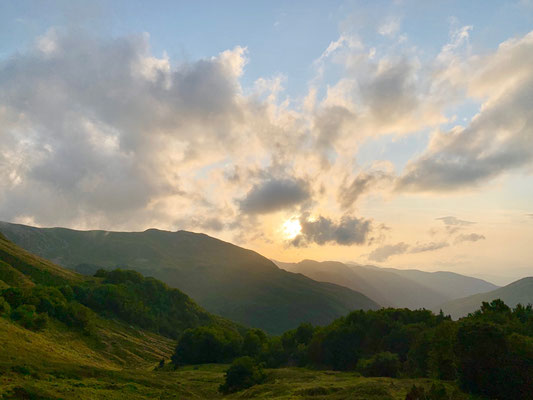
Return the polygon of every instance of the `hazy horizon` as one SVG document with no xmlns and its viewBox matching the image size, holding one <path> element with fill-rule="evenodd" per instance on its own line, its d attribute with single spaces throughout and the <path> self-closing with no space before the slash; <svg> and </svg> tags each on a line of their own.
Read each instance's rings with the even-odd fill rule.
<svg viewBox="0 0 533 400">
<path fill-rule="evenodd" d="M 56 226 L 87 230 L 141 231 L 150 228 L 202 232 L 288 263 L 305 259 L 342 261 L 405 269 L 444 270 L 479 277 L 499 285 L 533 274 L 533 206 L 533 2 L 521 0 L 505 2 L 427 2 L 405 1 L 260 2 L 229 1 L 224 3 L 159 1 L 148 4 L 127 2 L 3 2 L 0 10 L 0 220 L 43 227 Z"/>
</svg>

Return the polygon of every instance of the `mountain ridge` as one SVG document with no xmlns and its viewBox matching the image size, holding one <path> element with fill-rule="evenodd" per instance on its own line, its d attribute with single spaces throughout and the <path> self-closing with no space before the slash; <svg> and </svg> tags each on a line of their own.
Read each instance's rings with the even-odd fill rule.
<svg viewBox="0 0 533 400">
<path fill-rule="evenodd" d="M 455 273 L 433 273 L 416 270 L 407 271 L 390 268 L 382 268 L 370 265 L 346 264 L 336 261 L 325 261 L 303 260 L 297 263 L 286 263 L 275 261 L 279 266 L 293 272 L 298 272 L 317 280 L 331 282 L 349 287 L 371 297 L 384 306 L 415 308 L 433 308 L 450 300 L 482 291 L 490 291 L 499 287 L 485 281 Z"/>
<path fill-rule="evenodd" d="M 443 304 L 439 307 L 445 313 L 450 315 L 454 318 L 458 318 L 463 317 L 479 308 L 482 302 L 489 302 L 493 300 L 500 299 L 510 307 L 514 307 L 519 303 L 525 306 L 529 304 L 533 304 L 533 276 L 522 278 L 505 286 L 486 293 L 482 293 L 454 300 Z"/>
</svg>

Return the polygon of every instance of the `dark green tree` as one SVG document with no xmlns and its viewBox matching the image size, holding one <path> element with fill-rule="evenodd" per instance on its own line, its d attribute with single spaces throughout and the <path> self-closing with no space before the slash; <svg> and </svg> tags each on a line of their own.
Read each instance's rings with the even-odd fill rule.
<svg viewBox="0 0 533 400">
<path fill-rule="evenodd" d="M 266 376 L 260 364 L 257 363 L 252 357 L 245 356 L 235 359 L 227 371 L 225 377 L 225 383 L 219 387 L 219 391 L 223 393 L 232 393 L 252 386 L 264 382 Z"/>
<path fill-rule="evenodd" d="M 494 398 L 500 398 L 505 384 L 501 371 L 502 366 L 505 365 L 507 350 L 507 343 L 504 332 L 501 327 L 494 324 L 482 321 L 467 320 L 460 324 L 457 334 L 457 340 L 456 349 L 458 365 L 458 374 L 461 387 L 469 392 Z"/>
<path fill-rule="evenodd" d="M 220 363 L 230 361 L 241 353 L 242 339 L 236 332 L 210 327 L 199 327 L 186 330 L 178 342 L 175 352 L 172 357 L 172 362 L 177 366 L 187 364 Z"/>
<path fill-rule="evenodd" d="M 401 366 L 398 354 L 387 352 L 380 352 L 371 357 L 371 358 L 359 360 L 357 368 L 364 376 L 385 377 L 397 377 Z"/>
</svg>

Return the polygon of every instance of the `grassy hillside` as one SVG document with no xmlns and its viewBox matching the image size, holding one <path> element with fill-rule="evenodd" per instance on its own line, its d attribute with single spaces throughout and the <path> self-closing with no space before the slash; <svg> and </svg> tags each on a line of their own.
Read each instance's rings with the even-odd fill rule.
<svg viewBox="0 0 533 400">
<path fill-rule="evenodd" d="M 224 375 L 227 365 L 204 365 L 192 367 L 185 367 L 175 371 L 171 367 L 159 371 L 147 370 L 125 370 L 117 371 L 94 368 L 56 370 L 51 373 L 33 372 L 39 379 L 16 372 L 9 371 L 0 377 L 0 396 L 10 394 L 5 398 L 52 400 L 76 398 L 80 400 L 107 399 L 111 400 L 128 398 L 133 400 L 142 399 L 236 399 L 241 398 L 278 399 L 317 399 L 390 400 L 404 400 L 407 393 L 413 385 L 429 389 L 437 381 L 425 379 L 364 378 L 355 373 L 332 371 L 313 371 L 301 368 L 286 368 L 267 371 L 267 382 L 228 396 L 222 396 L 218 391 L 218 387 L 224 380 Z M 451 400 L 466 400 L 471 398 L 460 392 L 455 383 L 448 382 L 444 383 Z M 18 396 L 10 397 L 17 392 Z"/>
<path fill-rule="evenodd" d="M 315 280 L 334 283 L 358 291 L 375 300 L 383 306 L 404 307 L 412 309 L 425 308 L 433 308 L 452 299 L 480 292 L 494 290 L 496 286 L 482 280 L 448 272 L 440 272 L 432 273 L 415 270 L 400 270 L 370 266 L 350 265 L 332 261 L 320 262 L 309 260 L 305 260 L 298 263 L 287 263 L 275 262 L 282 268 L 292 272 L 303 274 Z"/>
<path fill-rule="evenodd" d="M 126 323 L 136 325 L 174 338 L 179 336 L 185 329 L 200 326 L 217 325 L 234 328 L 234 324 L 210 314 L 197 305 L 186 295 L 177 289 L 172 289 L 153 278 L 146 278 L 136 272 L 123 270 L 99 271 L 96 277 L 88 277 L 55 265 L 22 249 L 0 234 L 0 277 L 6 286 L 11 287 L 2 292 L 3 297 L 14 307 L 29 304 L 37 308 L 37 312 L 45 312 L 63 322 L 78 318 L 83 324 L 88 316 L 78 316 L 84 313 L 86 307 L 105 317 L 119 319 Z"/>
<path fill-rule="evenodd" d="M 515 307 L 519 303 L 523 305 L 533 304 L 533 277 L 526 277 L 501 288 L 485 293 L 478 294 L 460 299 L 454 300 L 441 305 L 443 312 L 450 315 L 454 318 L 459 318 L 473 312 L 479 308 L 482 302 L 489 302 L 496 299 L 501 299 L 505 303 L 511 307 Z"/>
<path fill-rule="evenodd" d="M 174 232 L 151 230 L 130 233 L 97 231 L 78 231 L 60 228 L 37 228 L 0 222 L 0 230 L 11 240 L 25 249 L 71 269 L 78 269 L 85 272 L 93 272 L 99 267 L 112 268 L 124 266 L 157 278 L 172 286 L 184 291 L 209 311 L 243 324 L 261 328 L 271 333 L 279 333 L 295 327 L 301 322 L 310 322 L 314 324 L 325 324 L 354 309 L 372 309 L 379 308 L 378 304 L 363 294 L 334 284 L 317 282 L 307 277 L 281 270 L 269 260 L 256 253 L 210 237 L 206 235 L 182 231 Z"/>
</svg>

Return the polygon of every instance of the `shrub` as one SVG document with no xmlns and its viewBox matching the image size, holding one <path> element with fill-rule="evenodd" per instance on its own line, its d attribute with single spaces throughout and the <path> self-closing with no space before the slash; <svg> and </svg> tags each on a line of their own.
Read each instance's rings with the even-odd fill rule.
<svg viewBox="0 0 533 400">
<path fill-rule="evenodd" d="M 400 367 L 400 363 L 398 355 L 390 352 L 380 352 L 368 359 L 361 359 L 358 364 L 357 367 L 361 373 L 365 376 L 397 377 Z"/>
<path fill-rule="evenodd" d="M 449 397 L 445 387 L 441 384 L 433 384 L 427 393 L 424 388 L 413 385 L 409 392 L 408 392 L 404 400 L 447 400 L 451 397 Z M 456 396 L 452 398 L 456 398 Z"/>
<path fill-rule="evenodd" d="M 9 316 L 11 312 L 11 308 L 8 302 L 2 297 L 0 297 L 0 316 Z"/>
<path fill-rule="evenodd" d="M 225 377 L 225 383 L 219 387 L 219 391 L 223 393 L 232 393 L 264 382 L 266 376 L 263 371 L 262 366 L 256 362 L 252 357 L 245 356 L 235 359 L 227 371 Z"/>
<path fill-rule="evenodd" d="M 26 304 L 24 304 L 16 308 L 11 314 L 11 318 L 16 321 L 25 328 L 33 330 L 39 330 L 43 329 L 46 325 L 48 321 L 48 317 L 46 313 L 37 314 L 35 306 Z"/>
</svg>

